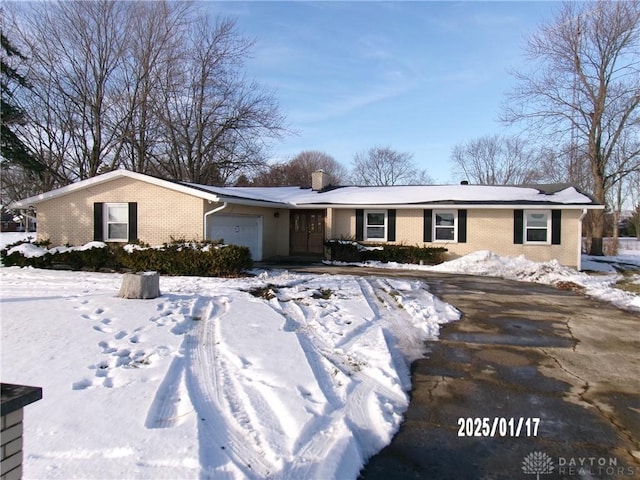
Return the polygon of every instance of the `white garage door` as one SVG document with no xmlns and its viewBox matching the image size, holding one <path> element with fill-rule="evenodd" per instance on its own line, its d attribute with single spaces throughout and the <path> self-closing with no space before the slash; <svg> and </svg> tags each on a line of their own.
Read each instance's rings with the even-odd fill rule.
<svg viewBox="0 0 640 480">
<path fill-rule="evenodd" d="M 249 247 L 253 260 L 257 261 L 262 259 L 262 216 L 240 215 L 217 215 L 215 214 L 209 217 L 208 234 L 208 238 L 214 240 L 223 239 L 224 243 Z"/>
</svg>

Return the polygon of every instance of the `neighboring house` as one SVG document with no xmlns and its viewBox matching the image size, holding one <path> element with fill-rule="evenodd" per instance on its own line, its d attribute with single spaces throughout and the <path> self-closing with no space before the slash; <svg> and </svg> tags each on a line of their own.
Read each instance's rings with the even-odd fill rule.
<svg viewBox="0 0 640 480">
<path fill-rule="evenodd" d="M 313 173 L 312 188 L 290 187 L 214 187 L 166 180 L 123 170 L 117 170 L 14 203 L 11 208 L 37 207 L 38 239 L 49 238 L 53 245 L 71 244 L 78 245 L 94 240 L 109 242 L 143 242 L 153 245 L 161 244 L 173 238 L 190 240 L 215 239 L 249 247 L 255 260 L 277 257 L 325 254 L 323 241 L 334 238 L 351 238 L 367 242 L 446 247 L 453 258 L 478 250 L 491 250 L 502 255 L 523 255 L 534 261 L 556 260 L 568 266 L 580 267 L 582 219 L 588 209 L 604 208 L 570 185 L 511 186 L 455 185 L 442 186 L 332 187 L 326 184 L 327 176 L 321 171 Z"/>
<path fill-rule="evenodd" d="M 15 221 L 15 215 L 10 213 L 1 213 L 1 227 L 0 231 L 5 232 L 16 232 L 20 231 L 21 225 L 20 223 Z"/>
<path fill-rule="evenodd" d="M 27 215 L 19 216 L 13 213 L 6 212 L 1 214 L 0 232 L 22 232 L 26 231 L 31 232 L 35 232 L 35 220 Z"/>
</svg>

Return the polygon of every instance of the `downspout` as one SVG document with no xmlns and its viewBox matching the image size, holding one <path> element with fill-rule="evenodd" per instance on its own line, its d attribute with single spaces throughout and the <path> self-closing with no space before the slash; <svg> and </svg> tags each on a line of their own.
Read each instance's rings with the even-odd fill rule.
<svg viewBox="0 0 640 480">
<path fill-rule="evenodd" d="M 207 234 L 207 217 L 224 209 L 227 207 L 227 202 L 222 202 L 224 203 L 220 206 L 210 211 L 206 212 L 205 213 L 203 219 L 203 240 L 207 240 L 206 236 Z"/>
<path fill-rule="evenodd" d="M 581 272 L 582 240 L 582 230 L 583 220 L 587 214 L 587 210 L 588 209 L 584 208 L 579 218 L 578 233 L 578 237 L 577 260 L 577 270 Z"/>
</svg>

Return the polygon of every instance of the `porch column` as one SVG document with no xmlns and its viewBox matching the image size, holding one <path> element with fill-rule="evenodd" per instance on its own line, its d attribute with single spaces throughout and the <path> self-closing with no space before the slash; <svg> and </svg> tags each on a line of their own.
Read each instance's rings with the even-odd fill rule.
<svg viewBox="0 0 640 480">
<path fill-rule="evenodd" d="M 335 209 L 329 208 L 326 209 L 325 226 L 325 238 L 324 240 L 332 239 L 333 237 L 333 230 L 334 232 L 333 223 L 333 210 Z"/>
</svg>

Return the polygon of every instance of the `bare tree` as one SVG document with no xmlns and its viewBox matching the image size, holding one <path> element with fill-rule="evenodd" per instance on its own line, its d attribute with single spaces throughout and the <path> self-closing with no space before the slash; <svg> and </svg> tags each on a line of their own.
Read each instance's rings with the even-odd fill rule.
<svg viewBox="0 0 640 480">
<path fill-rule="evenodd" d="M 106 0 L 89 0 L 84 2 L 59 2 L 10 4 L 16 19 L 13 26 L 27 57 L 34 89 L 19 98 L 22 109 L 31 113 L 19 134 L 39 160 L 60 177 L 55 182 L 65 184 L 123 166 L 134 171 L 161 175 L 180 180 L 217 184 L 226 183 L 263 165 L 269 141 L 286 133 L 283 117 L 273 94 L 243 75 L 244 64 L 253 42 L 240 36 L 232 19 L 212 20 L 188 2 L 122 2 Z"/>
<path fill-rule="evenodd" d="M 348 173 L 345 167 L 339 163 L 331 156 L 323 152 L 317 151 L 303 151 L 289 161 L 276 163 L 270 165 L 253 178 L 252 185 L 259 186 L 307 186 L 311 184 L 311 173 L 317 170 L 322 170 L 330 176 L 330 185 L 340 185 L 346 180 Z"/>
<path fill-rule="evenodd" d="M 628 180 L 628 194 L 629 208 L 631 212 L 630 222 L 634 225 L 634 230 L 639 241 L 640 239 L 640 171 L 629 176 Z"/>
<path fill-rule="evenodd" d="M 629 171 L 626 167 L 628 162 L 629 152 L 640 151 L 640 139 L 636 138 L 629 138 L 626 131 L 617 144 L 612 156 L 611 161 L 615 167 L 611 170 L 618 172 L 618 178 L 607 192 L 607 203 L 611 208 L 612 222 L 613 250 L 612 254 L 617 254 L 620 221 L 622 217 L 622 213 L 625 208 L 632 208 L 631 202 L 633 201 L 635 194 L 634 188 L 640 175 L 640 157 L 636 169 Z"/>
<path fill-rule="evenodd" d="M 238 34 L 233 20 L 223 18 L 212 25 L 202 18 L 194 27 L 180 61 L 169 66 L 162 85 L 163 103 L 161 118 L 166 138 L 166 155 L 156 166 L 160 172 L 176 179 L 200 183 L 218 184 L 227 182 L 236 174 L 249 167 L 255 167 L 263 162 L 264 138 L 280 137 L 285 131 L 283 124 L 284 119 L 280 113 L 274 96 L 243 76 L 240 69 L 253 43 Z"/>
<path fill-rule="evenodd" d="M 511 136 L 502 136 L 497 134 L 484 136 L 461 144 L 455 145 L 452 151 L 451 160 L 454 166 L 455 173 L 462 176 L 463 180 L 467 180 L 477 184 L 498 185 L 532 183 L 541 180 L 540 163 L 538 153 L 527 146 L 527 142 L 519 137 Z"/>
<path fill-rule="evenodd" d="M 593 191 L 593 182 L 588 163 L 586 160 L 587 154 L 585 149 L 578 149 L 569 143 L 567 143 L 557 146 L 546 146 L 542 148 L 539 154 L 539 166 L 542 176 L 542 180 L 554 183 L 570 183 L 576 186 L 584 192 L 589 192 Z"/>
<path fill-rule="evenodd" d="M 352 165 L 352 180 L 355 184 L 368 186 L 372 185 L 425 184 L 433 183 L 431 179 L 425 170 L 418 169 L 414 163 L 412 154 L 393 150 L 389 147 L 374 147 L 363 153 L 356 153 Z"/>
<path fill-rule="evenodd" d="M 39 138 L 31 140 L 41 148 L 47 145 L 60 147 L 60 131 L 64 137 L 65 166 L 69 168 L 68 177 L 71 180 L 88 178 L 97 174 L 111 153 L 116 137 L 106 126 L 113 112 L 113 101 L 122 86 L 117 84 L 115 73 L 122 61 L 125 33 L 126 5 L 121 2 L 96 1 L 86 2 L 62 2 L 52 4 L 28 4 L 22 12 L 20 30 L 23 42 L 30 47 L 26 55 L 30 57 L 35 95 L 30 99 L 41 107 L 34 110 L 39 118 L 33 123 L 48 127 L 46 131 L 35 132 Z M 53 156 L 62 152 L 54 151 Z M 51 117 L 42 116 L 44 112 Z"/>
<path fill-rule="evenodd" d="M 640 80 L 640 3 L 636 0 L 616 2 L 609 1 L 565 3 L 552 22 L 542 26 L 527 42 L 526 51 L 529 59 L 536 64 L 530 73 L 514 73 L 519 85 L 510 95 L 502 119 L 509 123 L 523 121 L 532 129 L 536 129 L 559 143 L 569 140 L 577 148 L 584 146 L 593 184 L 593 195 L 598 202 L 605 204 L 607 192 L 624 172 L 635 169 L 640 151 L 630 151 L 622 164 L 612 162 L 618 143 L 625 132 L 639 129 Z M 603 211 L 595 211 L 590 254 L 603 255 L 602 240 L 605 224 Z"/>
<path fill-rule="evenodd" d="M 323 170 L 329 177 L 331 185 L 339 185 L 345 182 L 348 176 L 348 170 L 331 156 L 323 152 L 317 151 L 303 151 L 287 163 L 291 172 L 291 177 L 295 179 L 297 185 L 309 185 L 311 181 L 311 173 L 318 170 Z"/>
<path fill-rule="evenodd" d="M 124 89 L 119 103 L 120 115 L 125 121 L 116 123 L 115 127 L 120 129 L 120 147 L 114 160 L 132 171 L 147 173 L 153 171 L 152 165 L 158 161 L 158 145 L 162 142 L 159 112 L 161 108 L 159 90 L 155 87 L 161 83 L 162 74 L 169 69 L 168 65 L 175 64 L 181 60 L 177 53 L 181 50 L 185 34 L 193 15 L 191 2 L 176 2 L 158 1 L 156 2 L 136 2 L 130 4 L 131 13 L 128 17 L 126 50 L 122 71 Z"/>
</svg>

